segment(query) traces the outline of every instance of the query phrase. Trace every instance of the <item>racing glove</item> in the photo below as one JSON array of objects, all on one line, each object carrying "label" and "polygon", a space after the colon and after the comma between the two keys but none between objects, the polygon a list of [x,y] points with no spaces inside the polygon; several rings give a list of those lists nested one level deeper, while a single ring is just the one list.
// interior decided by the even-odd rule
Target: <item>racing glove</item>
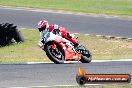
[{"label": "racing glove", "polygon": [[55,24],[54,23],[54,28],[53,33],[55,34],[59,34],[60,30],[59,31],[59,26]]}]

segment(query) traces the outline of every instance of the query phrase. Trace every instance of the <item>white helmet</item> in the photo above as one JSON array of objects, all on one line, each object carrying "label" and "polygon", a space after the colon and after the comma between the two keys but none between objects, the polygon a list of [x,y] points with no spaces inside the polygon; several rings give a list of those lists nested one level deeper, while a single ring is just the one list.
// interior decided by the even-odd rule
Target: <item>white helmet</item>
[{"label": "white helmet", "polygon": [[38,28],[40,32],[50,27],[49,26],[49,25],[47,21],[45,20],[43,20],[38,23]]}]

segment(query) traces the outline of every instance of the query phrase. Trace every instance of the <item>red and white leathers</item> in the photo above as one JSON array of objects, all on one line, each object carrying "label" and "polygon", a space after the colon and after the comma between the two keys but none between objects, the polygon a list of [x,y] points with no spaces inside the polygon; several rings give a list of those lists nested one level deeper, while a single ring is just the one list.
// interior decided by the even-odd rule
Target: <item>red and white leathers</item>
[{"label": "red and white leathers", "polygon": [[78,41],[72,37],[72,35],[67,31],[66,30],[64,27],[59,26],[55,24],[56,25],[49,25],[49,30],[50,32],[56,30],[58,30],[58,33],[64,38],[70,41],[74,44],[78,44]]},{"label": "red and white leathers", "polygon": [[49,25],[47,21],[45,20],[43,20],[39,22],[38,25],[39,27],[38,28],[40,32],[40,39],[38,44],[40,47],[44,44],[40,41],[42,41],[43,33],[43,32],[47,31],[52,32],[56,34],[59,34],[64,38],[72,42],[74,45],[78,45],[78,41],[73,38],[70,34],[70,33],[67,32],[69,31],[65,31],[67,30],[63,27],[59,26],[55,24],[53,25]]},{"label": "red and white leathers", "polygon": [[52,32],[56,31],[56,33],[57,33],[63,37],[64,38],[70,41],[75,45],[78,45],[78,41],[72,37],[70,33],[67,32],[69,31],[65,31],[67,30],[63,27],[59,26],[55,24],[53,25],[49,25],[47,29],[43,31],[40,32],[40,40],[38,45],[41,46],[42,46],[41,39],[42,41],[43,32],[47,31]]}]

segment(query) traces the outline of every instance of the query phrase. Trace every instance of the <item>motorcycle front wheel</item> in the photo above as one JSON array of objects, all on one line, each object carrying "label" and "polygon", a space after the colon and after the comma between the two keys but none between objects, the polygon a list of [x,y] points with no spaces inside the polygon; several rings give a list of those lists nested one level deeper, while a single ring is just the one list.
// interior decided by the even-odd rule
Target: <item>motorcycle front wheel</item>
[{"label": "motorcycle front wheel", "polygon": [[45,50],[46,54],[50,60],[57,64],[63,64],[64,62],[64,54],[62,49],[58,44],[54,43],[50,43],[46,45]]}]

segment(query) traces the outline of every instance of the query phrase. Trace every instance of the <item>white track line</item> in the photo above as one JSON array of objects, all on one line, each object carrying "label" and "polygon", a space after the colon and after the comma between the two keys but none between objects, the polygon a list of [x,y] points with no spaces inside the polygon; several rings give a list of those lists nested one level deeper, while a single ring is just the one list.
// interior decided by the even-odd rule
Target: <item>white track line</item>
[{"label": "white track line", "polygon": [[[128,61],[132,61],[132,59],[120,59],[118,60],[93,60],[90,62],[116,62],[120,61],[123,62]],[[23,64],[50,64],[54,62],[24,62],[26,63],[22,63]],[[80,63],[82,62],[74,61],[66,61],[63,63],[72,63],[70,64],[75,63]],[[21,63],[20,63],[20,64],[21,64]]]},{"label": "white track line", "polygon": [[120,59],[118,60],[92,60],[92,62],[115,62],[122,61],[120,62],[128,61],[132,61],[132,59]]},{"label": "white track line", "polygon": [[[98,37],[100,37],[110,38],[119,39],[123,39],[132,40],[132,38],[119,37],[111,36],[98,35],[94,35]],[[95,34],[83,34],[87,36],[93,35]],[[81,33],[74,33],[72,34],[77,34],[77,35]],[[26,29],[28,28],[19,28],[22,29]],[[28,29],[30,30],[36,30],[34,29]]]},{"label": "white track line", "polygon": [[[48,88],[61,87],[78,87],[76,88],[80,87],[78,84],[76,85],[59,85],[47,86],[34,86],[22,87],[8,87],[11,88]],[[82,87],[95,86],[99,86],[108,85],[112,85],[110,84],[86,84],[83,86]]]}]

